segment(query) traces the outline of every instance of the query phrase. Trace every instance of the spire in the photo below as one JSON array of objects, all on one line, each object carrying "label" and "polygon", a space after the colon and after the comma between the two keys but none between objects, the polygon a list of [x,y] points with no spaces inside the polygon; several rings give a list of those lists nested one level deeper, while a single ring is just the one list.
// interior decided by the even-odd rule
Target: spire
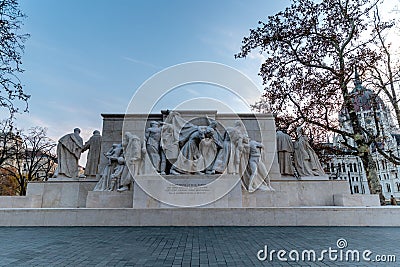
[{"label": "spire", "polygon": [[361,90],[362,88],[361,83],[361,79],[360,81],[359,75],[357,70],[357,66],[355,66],[355,75],[354,80],[355,90]]}]

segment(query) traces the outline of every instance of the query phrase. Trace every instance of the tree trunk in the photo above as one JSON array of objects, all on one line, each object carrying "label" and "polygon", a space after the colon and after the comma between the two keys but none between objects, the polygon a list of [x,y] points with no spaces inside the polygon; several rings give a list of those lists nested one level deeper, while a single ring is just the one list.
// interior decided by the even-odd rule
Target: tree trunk
[{"label": "tree trunk", "polygon": [[26,194],[26,185],[24,182],[21,186],[20,184],[19,195],[21,196],[25,196]]},{"label": "tree trunk", "polygon": [[378,178],[376,169],[376,165],[372,157],[369,153],[363,153],[362,157],[361,155],[360,157],[363,164],[364,169],[366,173],[367,180],[369,189],[371,194],[379,194],[381,205],[385,205],[385,199],[382,193],[382,188],[380,182]]}]

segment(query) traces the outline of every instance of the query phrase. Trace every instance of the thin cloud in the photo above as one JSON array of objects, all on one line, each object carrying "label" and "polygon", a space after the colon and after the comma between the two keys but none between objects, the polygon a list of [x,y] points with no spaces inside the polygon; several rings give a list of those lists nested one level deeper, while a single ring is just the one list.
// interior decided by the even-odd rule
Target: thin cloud
[{"label": "thin cloud", "polygon": [[145,66],[157,69],[163,69],[163,67],[158,66],[147,62],[138,60],[128,57],[123,57],[123,59],[124,59],[131,62]]}]

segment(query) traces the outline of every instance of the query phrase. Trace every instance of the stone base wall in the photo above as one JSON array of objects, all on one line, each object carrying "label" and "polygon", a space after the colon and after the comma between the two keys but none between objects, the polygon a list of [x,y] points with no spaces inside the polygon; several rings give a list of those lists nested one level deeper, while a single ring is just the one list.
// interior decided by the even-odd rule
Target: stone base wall
[{"label": "stone base wall", "polygon": [[[242,207],[242,194],[241,183],[237,175],[226,175],[221,177],[210,175],[183,175],[175,176],[171,175],[166,178],[167,182],[160,182],[161,177],[148,175],[144,176],[138,176],[139,183],[134,183],[133,190],[133,208],[162,208],[189,207],[211,208]],[[154,188],[153,192],[155,192],[154,197],[150,196],[145,191],[148,187]],[[224,191],[225,186],[230,189],[229,192]],[[169,199],[178,204],[172,205]],[[212,184],[216,182],[220,182],[219,186]],[[205,203],[201,205],[196,205],[193,203]]]},{"label": "stone base wall", "polygon": [[27,198],[34,195],[41,196],[41,208],[81,208],[86,207],[86,201],[88,192],[93,190],[97,182],[93,181],[56,181],[52,182],[34,182],[28,183],[27,192]]},{"label": "stone base wall", "polygon": [[[376,195],[362,195],[358,194],[350,195],[347,181],[329,180],[306,180],[302,181],[290,180],[276,180],[271,182],[274,191],[257,191],[253,193],[247,192],[242,186],[240,181],[233,186],[230,192],[217,200],[201,206],[204,208],[217,208],[264,207],[293,207],[316,206],[379,206],[379,201]],[[150,196],[135,183],[132,191],[118,192],[92,192],[96,182],[92,181],[72,181],[70,182],[36,182],[28,183],[27,197],[1,197],[0,208],[74,208],[78,207],[103,208],[171,208],[175,207],[159,201]],[[205,175],[196,178],[185,176],[173,176],[167,179],[177,184],[187,183],[206,184],[213,179]],[[150,184],[159,184],[159,179],[152,176],[141,176],[141,184],[145,181]],[[160,194],[168,194],[170,189],[159,187]],[[224,179],[234,179],[234,176],[228,176]],[[192,192],[188,191],[189,197]]]},{"label": "stone base wall", "polygon": [[0,226],[347,226],[400,226],[400,207],[319,207],[261,208],[186,208],[172,209],[168,208],[146,209],[89,209],[85,208],[77,209],[64,208],[60,209],[0,209]]},{"label": "stone base wall", "polygon": [[0,208],[40,208],[42,205],[42,199],[41,195],[31,195],[29,196],[0,196]]},{"label": "stone base wall", "polygon": [[86,208],[132,208],[133,202],[132,192],[128,191],[122,192],[111,191],[113,192],[103,191],[89,191],[88,194],[86,204]]},{"label": "stone base wall", "polygon": [[334,197],[334,202],[335,206],[345,206],[349,207],[356,206],[371,206],[369,207],[376,206],[380,206],[380,202],[379,195],[373,195],[367,194],[369,195],[363,194],[335,194]]},{"label": "stone base wall", "polygon": [[[270,182],[275,191],[257,191],[253,193],[248,193],[238,181],[229,192],[216,200],[201,206],[201,208],[280,207],[330,206],[378,206],[377,196],[365,195],[350,195],[347,181],[327,180],[287,181],[282,180]],[[147,208],[175,208],[150,196],[135,182],[132,191],[118,192],[92,192],[96,182],[90,181],[80,181],[78,182],[53,182],[41,183],[37,182],[29,183],[26,197],[3,197],[9,199],[0,207],[19,208],[31,207],[54,208],[136,208],[140,209]],[[186,183],[206,184],[214,179],[205,175],[192,177],[184,176],[168,177],[169,181],[178,184]],[[160,194],[170,194],[170,188],[160,184],[159,179],[153,176],[141,176],[141,182],[150,185],[158,185],[157,189]],[[189,201],[194,197],[202,197],[202,195],[192,194],[198,189],[183,187],[183,191],[178,192],[181,198],[189,197]],[[208,194],[218,194],[211,187],[200,187],[202,193],[205,189]],[[237,179],[233,176],[227,176],[223,179]]]}]

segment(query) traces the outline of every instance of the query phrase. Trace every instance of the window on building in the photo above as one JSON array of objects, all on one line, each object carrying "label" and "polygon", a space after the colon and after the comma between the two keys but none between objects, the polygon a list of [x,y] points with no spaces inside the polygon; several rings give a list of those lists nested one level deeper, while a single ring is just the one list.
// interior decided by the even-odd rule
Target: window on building
[{"label": "window on building", "polygon": [[395,172],[395,178],[398,179],[398,174],[399,173]]},{"label": "window on building", "polygon": [[350,162],[349,166],[350,172],[353,172],[353,166]]},{"label": "window on building", "polygon": [[355,187],[354,185],[354,193],[359,193],[359,188],[357,184]]},{"label": "window on building", "polygon": [[357,172],[357,164],[355,163],[353,164],[354,168],[354,172]]},{"label": "window on building", "polygon": [[379,163],[377,161],[376,164],[377,170],[380,170]]},{"label": "window on building", "polygon": [[354,177],[351,177],[353,182],[355,181]]},{"label": "window on building", "polygon": [[400,191],[400,183],[396,182],[397,190],[399,193]]},{"label": "window on building", "polygon": [[335,167],[333,163],[331,163],[331,173],[334,173],[335,171]]},{"label": "window on building", "polygon": [[380,181],[381,180],[382,180],[380,175],[378,175]]},{"label": "window on building", "polygon": [[340,173],[341,169],[341,165],[342,164],[338,163],[338,170]]},{"label": "window on building", "polygon": [[385,169],[385,164],[384,160],[381,160],[382,168],[383,169]]},{"label": "window on building", "polygon": [[355,178],[358,183],[358,177],[355,177]]},{"label": "window on building", "polygon": [[342,165],[342,170],[345,174],[346,170],[346,166],[344,162]]},{"label": "window on building", "polygon": [[391,189],[390,184],[386,184],[387,190],[387,192],[391,192]]}]

